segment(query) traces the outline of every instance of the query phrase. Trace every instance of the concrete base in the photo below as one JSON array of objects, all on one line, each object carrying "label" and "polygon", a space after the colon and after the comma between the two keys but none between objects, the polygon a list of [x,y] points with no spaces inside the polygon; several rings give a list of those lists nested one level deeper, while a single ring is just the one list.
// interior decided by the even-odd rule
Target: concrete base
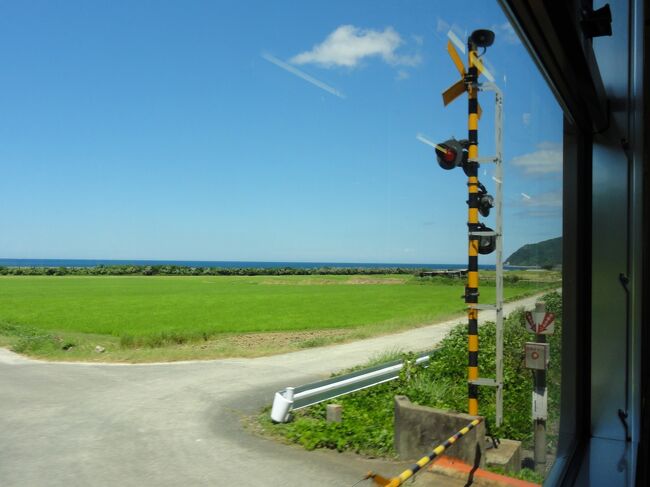
[{"label": "concrete base", "polygon": [[498,449],[493,448],[486,450],[486,459],[487,465],[502,468],[506,471],[513,472],[517,472],[521,470],[522,455],[521,442],[513,440],[501,439]]},{"label": "concrete base", "polygon": [[[406,460],[416,460],[430,453],[433,448],[442,443],[476,418],[465,414],[457,414],[437,409],[412,404],[406,396],[395,396],[395,417],[394,446],[400,458]],[[485,467],[486,462],[485,451],[485,423],[481,423],[450,447],[444,454],[457,458],[470,465]]]}]

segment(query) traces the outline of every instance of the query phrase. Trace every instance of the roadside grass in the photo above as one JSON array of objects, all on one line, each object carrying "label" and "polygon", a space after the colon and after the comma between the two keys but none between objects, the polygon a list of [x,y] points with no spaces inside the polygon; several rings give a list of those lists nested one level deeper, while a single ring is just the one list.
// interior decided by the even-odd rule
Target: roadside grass
[{"label": "roadside grass", "polygon": [[504,468],[488,466],[487,470],[495,473],[500,475],[504,475],[513,478],[537,484],[542,485],[544,481],[544,476],[537,472],[528,468],[523,468],[518,472],[512,472],[505,469]]},{"label": "roadside grass", "polygon": [[[321,276],[50,276],[0,276],[0,344],[31,356],[59,360],[91,360],[136,362],[215,358],[236,356],[251,357],[321,346],[394,332],[409,327],[428,324],[461,315],[465,306],[460,298],[464,281],[445,278],[419,278],[409,275],[325,275]],[[557,277],[551,273],[516,272],[509,275],[506,285],[506,298],[517,299],[558,285]],[[493,272],[482,272],[481,300],[487,302],[494,299]],[[106,350],[100,354],[94,352],[97,345]]]},{"label": "roadside grass", "polygon": [[[265,433],[302,446],[307,449],[326,448],[353,452],[369,456],[394,457],[393,439],[394,419],[394,395],[405,395],[416,404],[460,412],[467,411],[467,342],[466,325],[461,324],[450,332],[433,355],[427,367],[408,365],[403,368],[399,379],[335,399],[328,402],[342,404],[344,420],[340,423],[327,423],[326,418],[326,402],[293,412],[293,420],[285,424],[272,424],[267,408],[258,417],[259,428]],[[504,328],[504,422],[497,428],[493,423],[495,408],[495,392],[489,388],[481,388],[479,398],[480,414],[486,418],[495,437],[519,440],[529,448],[532,436],[531,398],[532,388],[532,374],[524,365],[524,343],[533,337],[525,330],[523,309],[508,316]],[[549,430],[558,429],[560,408],[561,318],[562,303],[560,295],[554,292],[544,296],[549,311],[556,313],[556,333],[550,337],[551,361],[547,377],[549,392]],[[495,328],[493,323],[487,323],[479,328],[479,339],[481,354],[481,376],[494,377]],[[547,440],[549,451],[553,452],[557,441],[551,437]],[[404,355],[406,361],[412,360],[415,355]],[[392,353],[387,361],[395,357]]]}]

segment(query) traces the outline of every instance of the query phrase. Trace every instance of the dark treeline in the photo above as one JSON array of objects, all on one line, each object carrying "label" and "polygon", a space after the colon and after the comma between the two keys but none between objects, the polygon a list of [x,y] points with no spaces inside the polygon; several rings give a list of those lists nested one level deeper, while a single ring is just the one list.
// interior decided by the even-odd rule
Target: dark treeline
[{"label": "dark treeline", "polygon": [[270,276],[293,275],[366,275],[389,274],[419,274],[422,269],[392,267],[380,268],[371,268],[361,267],[347,268],[335,267],[301,268],[286,267],[276,268],[230,268],[208,267],[192,267],[172,265],[157,265],[149,266],[127,265],[100,265],[91,267],[8,267],[0,266],[0,275],[50,275],[54,276],[75,275],[83,276],[88,275],[92,276],[105,275],[129,275],[152,276],[158,275],[171,276],[249,276],[266,275]]}]

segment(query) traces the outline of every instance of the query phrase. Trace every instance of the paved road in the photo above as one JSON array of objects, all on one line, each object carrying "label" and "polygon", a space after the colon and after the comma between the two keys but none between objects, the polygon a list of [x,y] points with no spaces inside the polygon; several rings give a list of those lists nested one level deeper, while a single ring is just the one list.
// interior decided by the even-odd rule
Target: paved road
[{"label": "paved road", "polygon": [[[211,361],[137,365],[48,363],[26,359],[0,348],[0,486],[173,486],[242,485],[351,486],[369,469],[393,474],[399,467],[330,452],[306,452],[296,447],[286,446],[252,435],[242,428],[240,419],[269,403],[275,390],[321,378],[338,369],[358,364],[377,352],[397,348],[419,350],[433,347],[459,319],[398,334],[351,343],[255,359],[228,359]],[[507,312],[520,305],[532,307],[534,297],[505,306]],[[482,319],[494,319],[484,312]]]}]

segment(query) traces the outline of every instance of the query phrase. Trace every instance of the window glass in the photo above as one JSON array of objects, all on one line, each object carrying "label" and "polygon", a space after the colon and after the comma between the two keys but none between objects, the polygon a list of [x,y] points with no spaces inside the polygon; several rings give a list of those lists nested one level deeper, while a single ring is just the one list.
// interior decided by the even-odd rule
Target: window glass
[{"label": "window glass", "polygon": [[[462,375],[454,385],[419,399],[420,404],[468,412],[472,401],[463,378],[497,379],[497,312],[474,305],[499,305],[499,279],[503,280],[504,337],[502,418],[498,410],[496,387],[477,385],[476,404],[493,437],[521,441],[523,465],[543,476],[553,463],[558,441],[562,314],[562,111],[497,2],[458,0],[451,2],[379,2],[367,0],[316,5],[310,2],[127,2],[40,4],[34,10],[15,4],[4,8],[2,41],[3,77],[0,159],[7,184],[0,196],[0,215],[9,231],[0,234],[0,253],[9,258],[106,259],[172,261],[299,263],[399,267],[414,273],[411,286],[454,285],[455,317],[472,307],[478,311],[462,321],[462,347],[472,342],[472,320],[478,318],[478,350],[463,350],[446,364]],[[353,332],[340,339],[365,338],[360,310],[369,314],[374,333],[403,331],[426,323],[443,300],[434,293],[390,298],[388,285],[381,295],[399,311],[388,310],[375,293],[343,308],[346,319],[306,313],[310,326],[329,320],[328,333],[354,326]],[[114,330],[115,316],[98,332],[74,306],[35,304],[40,314],[20,314],[21,290],[15,296],[1,303],[0,320],[29,320],[29,326],[59,330],[48,314],[65,308],[66,323],[79,325],[75,332],[108,334],[127,348],[140,338]],[[490,29],[495,39],[473,37],[480,66],[478,104],[472,108],[461,71],[469,66],[468,40],[476,29]],[[294,332],[296,309],[312,298],[297,298],[283,308],[284,332]],[[546,465],[535,465],[535,428],[545,431]],[[543,353],[549,344],[549,369],[534,373],[529,355]],[[468,203],[474,197],[481,213],[468,229]],[[251,321],[245,333],[268,332],[270,324]],[[467,229],[485,250],[474,260]],[[458,96],[445,106],[442,94],[456,83]],[[465,169],[478,157],[474,184]],[[165,309],[155,309],[145,327],[164,316]],[[191,337],[207,338],[213,330],[207,325]],[[526,316],[542,300],[547,308]],[[161,333],[174,337],[175,323]],[[103,295],[91,312],[99,316]],[[434,338],[419,349],[440,345]],[[452,277],[430,275],[448,269]],[[228,323],[242,323],[238,313]],[[326,344],[320,336],[310,346]],[[210,323],[211,311],[199,317]],[[240,300],[241,289],[228,302]],[[323,284],[322,296],[332,291]]]}]

